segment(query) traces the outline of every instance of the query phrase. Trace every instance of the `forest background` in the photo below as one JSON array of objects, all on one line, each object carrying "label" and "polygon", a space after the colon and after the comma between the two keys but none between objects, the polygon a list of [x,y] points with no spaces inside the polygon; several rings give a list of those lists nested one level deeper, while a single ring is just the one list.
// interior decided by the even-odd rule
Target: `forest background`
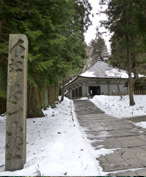
[{"label": "forest background", "polygon": [[0,114],[6,111],[7,70],[8,54],[8,48],[9,34],[25,34],[27,37],[29,42],[28,65],[28,106],[27,117],[42,117],[43,115],[42,108],[46,108],[49,105],[53,106],[54,102],[57,100],[58,92],[58,87],[68,79],[72,75],[77,73],[79,69],[83,67],[83,63],[86,53],[85,49],[86,47],[84,41],[84,33],[88,28],[91,23],[89,16],[91,9],[91,7],[87,0],[82,1],[78,0],[39,0],[31,0],[27,1],[23,0],[0,0]]},{"label": "forest background", "polygon": [[[16,34],[20,33],[26,35],[29,41],[28,66],[28,102],[27,117],[43,117],[42,109],[48,107],[49,105],[53,106],[58,96],[58,88],[65,83],[68,79],[91,66],[98,59],[104,60],[108,58],[108,62],[113,65],[126,70],[129,75],[128,83],[129,87],[129,94],[130,106],[135,104],[133,96],[134,83],[138,79],[138,73],[146,75],[146,58],[145,60],[146,54],[145,50],[146,46],[146,4],[145,0],[109,0],[101,0],[99,5],[104,6],[105,4],[108,8],[102,12],[107,15],[108,19],[100,23],[114,34],[111,39],[111,53],[108,57],[107,48],[101,34],[97,31],[96,38],[92,40],[88,47],[84,41],[84,34],[92,23],[90,19],[91,10],[91,6],[88,0],[39,0],[27,0],[0,0],[0,113],[4,113],[6,110],[6,99],[7,77],[8,46],[9,34]],[[134,82],[132,81],[131,72],[134,72]],[[141,85],[145,82],[144,78],[139,81]]]}]

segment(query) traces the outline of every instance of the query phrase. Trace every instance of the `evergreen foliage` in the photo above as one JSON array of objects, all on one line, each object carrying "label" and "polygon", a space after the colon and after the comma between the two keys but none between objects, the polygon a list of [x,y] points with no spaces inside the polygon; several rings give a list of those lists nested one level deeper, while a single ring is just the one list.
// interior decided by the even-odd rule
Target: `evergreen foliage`
[{"label": "evergreen foliage", "polygon": [[[108,22],[102,22],[110,31],[114,33],[111,39],[111,44],[112,54],[109,58],[110,62],[116,66],[127,70],[128,72],[126,57],[126,49],[127,45],[125,35],[127,34],[129,38],[130,55],[131,61],[131,69],[135,76],[135,78],[137,77],[137,73],[146,74],[144,70],[141,68],[144,68],[145,64],[145,44],[146,46],[145,39],[146,31],[145,33],[146,22],[145,24],[146,16],[145,10],[146,4],[146,2],[142,0],[143,1],[130,0],[126,1],[122,0],[124,1],[111,1],[109,4],[108,10],[106,12],[108,16]],[[102,3],[106,3],[106,1],[101,1]]]},{"label": "evergreen foliage", "polygon": [[83,72],[87,70],[89,68],[95,63],[98,61],[96,60],[107,61],[109,53],[108,55],[108,51],[107,48],[104,38],[103,39],[101,33],[98,32],[98,27],[96,30],[96,36],[94,40],[93,38],[88,46],[86,43],[86,58],[85,56],[86,60],[84,62],[84,69],[81,71]]},{"label": "evergreen foliage", "polygon": [[[137,69],[141,66],[140,65],[141,56],[145,56],[142,53],[142,49],[144,45],[145,35],[146,34],[143,29],[143,25],[141,25],[141,23],[145,17],[145,12],[143,8],[142,7],[142,1],[132,0],[122,0],[120,1],[116,0],[112,0],[108,3],[108,1],[106,0],[101,0],[101,4],[109,3],[108,4],[108,8],[107,9],[104,13],[108,14],[108,20],[106,21],[102,21],[102,24],[112,32],[114,33],[112,39],[111,38],[112,46],[112,51],[111,55],[109,59],[113,64],[121,68],[123,68],[127,70],[129,77],[129,96],[130,104],[131,106],[135,104],[133,97],[133,87],[132,83],[131,72],[133,72],[135,76],[136,79],[140,70]],[[139,24],[138,20],[138,18],[141,22]],[[146,3],[144,3],[144,7],[145,7]]]},{"label": "evergreen foliage", "polygon": [[90,44],[92,51],[92,58],[94,58],[95,62],[98,60],[104,61],[107,60],[108,55],[107,48],[107,47],[104,40],[100,35],[99,37],[94,39],[95,40],[92,40]]},{"label": "evergreen foliage", "polygon": [[43,85],[47,85],[56,84],[56,85],[60,82],[67,76],[71,73],[77,72],[77,71],[82,65],[84,59],[85,51],[85,46],[83,42],[83,33],[87,28],[90,23],[89,16],[91,8],[87,0],[82,1],[72,0],[34,0],[25,1],[23,0],[2,0],[0,3],[0,84],[0,97],[6,98],[6,92],[5,92],[7,83],[6,82],[7,69],[8,47],[9,34],[18,34],[16,33],[25,34],[28,38],[29,43],[28,66],[28,79],[29,83],[43,91]]}]

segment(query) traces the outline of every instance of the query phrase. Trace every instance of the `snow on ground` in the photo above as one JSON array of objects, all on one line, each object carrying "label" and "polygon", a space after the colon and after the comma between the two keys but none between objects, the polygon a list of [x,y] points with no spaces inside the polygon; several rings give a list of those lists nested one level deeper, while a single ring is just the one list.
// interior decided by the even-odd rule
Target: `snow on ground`
[{"label": "snow on ground", "polygon": [[144,121],[136,123],[135,124],[135,125],[143,128],[146,128],[146,122]]},{"label": "snow on ground", "polygon": [[56,108],[54,109],[49,108],[44,111],[46,117],[40,118],[27,119],[27,159],[25,164],[24,169],[12,172],[5,172],[5,136],[5,130],[6,116],[0,117],[0,176],[35,176],[41,173],[41,175],[48,176],[96,176],[105,175],[106,173],[102,172],[102,168],[99,166],[99,162],[95,160],[97,156],[98,157],[104,153],[107,154],[112,152],[103,148],[98,151],[96,151],[93,149],[88,141],[86,141],[86,137],[82,131],[77,121],[75,114],[73,110],[73,102],[66,98],[62,103],[58,103]]},{"label": "snow on ground", "polygon": [[[73,102],[66,98],[62,103],[58,103],[54,109],[49,108],[43,112],[47,115],[43,118],[39,118],[27,119],[27,160],[25,165],[23,169],[18,171],[10,172],[5,171],[5,132],[6,116],[0,116],[0,176],[34,176],[38,175],[51,176],[104,176],[108,173],[103,172],[96,158],[106,154],[113,153],[115,149],[106,149],[102,148],[98,150],[94,150],[91,146],[84,133],[83,128],[80,127],[78,122],[74,111]],[[128,96],[124,96],[121,100],[119,96],[103,96],[96,96],[91,99],[90,100],[96,104],[100,108],[108,114],[121,118],[142,115],[146,115],[146,96],[142,96],[138,95],[134,96],[136,104],[135,106],[129,107],[129,100]],[[137,126],[142,126],[146,129],[146,125],[145,121],[140,123],[136,123]],[[88,98],[81,98],[84,100]]]},{"label": "snow on ground", "polygon": [[[99,96],[94,96],[91,100],[93,103],[107,114],[111,115],[118,118],[126,118],[130,117],[141,116],[146,115],[146,95],[134,95],[134,99],[136,104],[133,106],[129,106],[129,95],[123,96],[122,100],[120,96],[109,96],[101,95]],[[142,121],[144,122],[133,123],[134,125],[139,126],[143,128],[146,128],[146,121]]]},{"label": "snow on ground", "polygon": [[111,96],[101,95],[99,96],[94,96],[92,100],[91,98],[91,101],[106,113],[110,115],[116,116],[116,117],[120,118],[131,117],[143,115],[146,115],[146,95],[134,95],[134,99],[136,104],[133,106],[129,106],[129,95],[123,96],[122,100],[120,96]]}]

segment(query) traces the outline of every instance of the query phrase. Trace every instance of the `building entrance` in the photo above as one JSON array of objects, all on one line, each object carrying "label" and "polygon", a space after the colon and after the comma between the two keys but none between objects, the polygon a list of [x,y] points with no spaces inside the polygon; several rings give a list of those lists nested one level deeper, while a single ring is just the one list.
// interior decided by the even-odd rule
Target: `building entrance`
[{"label": "building entrance", "polygon": [[101,93],[100,86],[89,86],[89,94],[93,96],[96,95],[100,95]]}]

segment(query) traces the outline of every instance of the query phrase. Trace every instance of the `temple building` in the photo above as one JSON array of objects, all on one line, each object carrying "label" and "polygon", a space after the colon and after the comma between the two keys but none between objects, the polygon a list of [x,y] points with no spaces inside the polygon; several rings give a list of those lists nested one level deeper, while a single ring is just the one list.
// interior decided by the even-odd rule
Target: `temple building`
[{"label": "temple building", "polygon": [[100,60],[98,60],[93,66],[83,73],[79,75],[65,85],[65,89],[67,90],[67,95],[70,99],[78,97],[85,97],[90,95],[94,96],[95,95],[103,95],[101,94],[108,95],[113,95],[128,94],[128,88],[124,86],[128,78],[128,75],[126,71],[118,68],[113,67],[110,65]]}]

